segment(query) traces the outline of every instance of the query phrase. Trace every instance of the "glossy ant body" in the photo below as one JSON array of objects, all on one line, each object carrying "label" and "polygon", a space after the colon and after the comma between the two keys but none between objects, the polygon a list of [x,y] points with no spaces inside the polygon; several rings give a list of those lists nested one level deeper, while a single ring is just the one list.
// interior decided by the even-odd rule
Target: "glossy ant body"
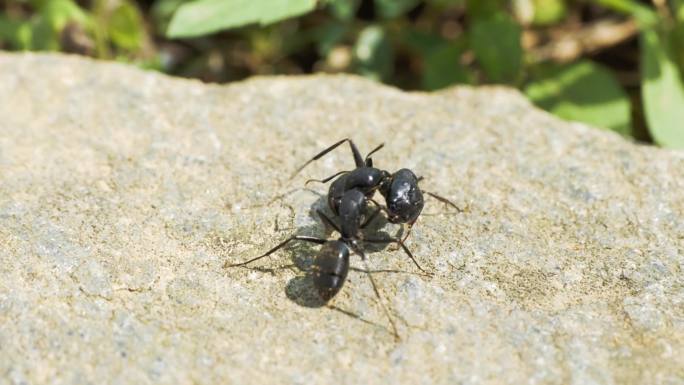
[{"label": "glossy ant body", "polygon": [[[376,243],[398,243],[421,272],[426,273],[400,238],[370,238],[361,235],[360,230],[367,226],[382,209],[387,212],[389,222],[413,224],[420,214],[424,205],[422,192],[418,187],[419,178],[409,169],[402,169],[392,174],[386,171],[373,167],[371,155],[382,148],[382,144],[371,151],[366,157],[362,158],[355,144],[350,139],[343,139],[324,150],[299,168],[293,175],[295,175],[311,162],[320,158],[346,141],[350,144],[356,166],[354,170],[340,172],[319,182],[325,183],[337,177],[330,186],[328,196],[328,205],[341,222],[339,227],[320,210],[316,211],[322,221],[340,233],[339,239],[326,239],[309,236],[294,235],[283,241],[262,255],[240,263],[229,265],[227,267],[243,266],[269,256],[292,241],[304,241],[324,245],[315,257],[312,264],[313,283],[321,299],[328,302],[340,291],[346,280],[349,268],[349,254],[354,253],[358,254],[366,265],[366,270],[374,291],[380,302],[392,326],[394,337],[398,338],[396,326],[382,300],[374,280],[368,268],[365,254],[359,242]],[[383,207],[371,199],[377,189],[385,198],[387,206]],[[375,212],[363,220],[369,201],[379,207]],[[446,199],[428,193],[440,200],[453,205]]]}]

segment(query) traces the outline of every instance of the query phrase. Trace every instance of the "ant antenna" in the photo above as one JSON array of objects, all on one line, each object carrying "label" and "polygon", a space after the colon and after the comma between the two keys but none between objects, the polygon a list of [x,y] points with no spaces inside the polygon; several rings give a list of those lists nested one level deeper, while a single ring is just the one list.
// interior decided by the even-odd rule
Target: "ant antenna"
[{"label": "ant antenna", "polygon": [[384,143],[382,143],[374,149],[372,150],[366,155],[364,163],[369,167],[372,167],[372,162],[371,155],[378,151],[384,147]]},{"label": "ant antenna", "polygon": [[348,171],[341,171],[331,176],[321,180],[315,179],[310,179],[305,182],[305,185],[307,185],[312,182],[325,183],[326,183],[331,180],[338,176],[350,172]]},{"label": "ant antenna", "polygon": [[380,294],[377,286],[370,272],[370,268],[368,264],[367,260],[363,254],[362,256],[362,260],[365,266],[365,271],[370,281],[375,294],[384,312],[390,323],[395,341],[399,341],[400,337],[397,330],[396,325],[387,308]]},{"label": "ant antenna", "polygon": [[370,238],[364,238],[362,241],[372,243],[396,243],[400,245],[405,252],[413,262],[419,270],[428,275],[432,275],[422,268],[415,259],[413,255],[403,242],[397,238],[386,238],[382,239]]},{"label": "ant antenna", "polygon": [[316,155],[314,157],[298,168],[295,171],[291,176],[290,179],[294,178],[298,173],[308,165],[314,161],[319,159],[340,145],[345,142],[349,142],[355,161],[356,167],[362,167],[365,165],[363,160],[358,149],[351,139],[346,138],[339,141],[327,148],[322,151]]},{"label": "ant antenna", "polygon": [[431,196],[441,202],[451,206],[457,210],[458,212],[462,213],[464,210],[459,207],[455,204],[446,198],[443,197],[428,191],[423,190],[424,193]]}]

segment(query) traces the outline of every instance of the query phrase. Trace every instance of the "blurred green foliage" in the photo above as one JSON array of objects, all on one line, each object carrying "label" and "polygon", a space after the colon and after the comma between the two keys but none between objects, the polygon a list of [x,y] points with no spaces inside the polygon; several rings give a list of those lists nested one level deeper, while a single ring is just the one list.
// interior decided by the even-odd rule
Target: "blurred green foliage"
[{"label": "blurred green foliage", "polygon": [[[455,84],[504,84],[520,88],[535,104],[563,118],[585,122],[666,147],[684,148],[684,0],[417,0],[52,0],[6,0],[0,3],[0,49],[62,51],[127,62],[177,75],[219,82],[238,80],[254,74],[329,72],[351,72],[406,89],[438,90]],[[589,30],[606,22],[625,30],[625,38],[602,44],[601,34],[593,47]]]},{"label": "blurred green foliage", "polygon": [[497,83],[516,83],[521,75],[523,55],[520,39],[521,35],[521,27],[506,14],[496,14],[492,16],[475,19],[469,29],[469,38],[470,47],[473,51],[476,59],[481,66],[489,81]]},{"label": "blurred green foliage", "polygon": [[626,93],[617,81],[605,67],[587,60],[583,60],[566,66],[552,66],[548,68],[540,68],[535,75],[534,79],[527,84],[524,91],[531,100],[541,107],[565,119],[577,120],[589,123],[595,126],[608,128],[625,135],[631,135],[631,119],[629,99]]},{"label": "blurred green foliage", "polygon": [[257,23],[261,25],[266,25],[311,11],[316,7],[316,0],[273,0],[265,1],[243,0],[198,0],[188,3],[182,4],[177,10],[167,30],[167,35],[172,38],[200,36],[222,30]]},{"label": "blurred green foliage", "polygon": [[642,92],[647,122],[654,140],[659,145],[684,149],[684,88],[683,77],[671,54],[670,36],[666,34],[660,34],[655,30],[647,30],[642,33]]}]

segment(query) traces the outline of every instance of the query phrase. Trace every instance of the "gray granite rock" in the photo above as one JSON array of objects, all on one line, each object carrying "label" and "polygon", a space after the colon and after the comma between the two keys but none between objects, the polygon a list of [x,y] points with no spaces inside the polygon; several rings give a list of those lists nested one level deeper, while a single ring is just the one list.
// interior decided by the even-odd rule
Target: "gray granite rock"
[{"label": "gray granite rock", "polygon": [[[0,54],[0,383],[20,384],[271,383],[298,384],[684,384],[684,153],[631,144],[614,134],[559,120],[533,107],[517,91],[501,88],[455,88],[434,94],[406,93],[352,76],[326,76],[258,78],[227,86],[206,85],[115,64],[62,56]],[[324,204],[325,186],[303,183],[353,166],[348,148],[340,148],[290,181],[291,172],[320,149],[348,135],[366,152],[382,141],[387,145],[373,159],[389,171],[408,166],[424,177],[423,188],[446,196],[465,209],[462,214],[430,198],[407,244],[434,277],[420,276],[408,258],[392,247],[371,249],[369,263],[402,339],[395,341],[365,273],[354,269],[341,293],[327,307],[315,300],[306,270],[318,248],[310,245],[292,245],[250,269],[223,267],[260,254],[293,233],[332,236],[311,213]],[[371,231],[398,234],[399,226],[385,224]],[[358,258],[353,259],[354,268],[364,268]]]}]

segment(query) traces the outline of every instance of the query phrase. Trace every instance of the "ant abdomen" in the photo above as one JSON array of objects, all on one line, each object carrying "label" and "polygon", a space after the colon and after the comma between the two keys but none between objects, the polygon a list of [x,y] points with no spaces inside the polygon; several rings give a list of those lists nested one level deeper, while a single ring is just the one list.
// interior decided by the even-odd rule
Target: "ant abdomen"
[{"label": "ant abdomen", "polygon": [[336,295],[343,286],[346,279],[349,268],[349,248],[344,242],[337,240],[333,240],[325,243],[314,260],[312,268],[313,279],[314,285],[318,292],[320,297],[326,302]]}]

